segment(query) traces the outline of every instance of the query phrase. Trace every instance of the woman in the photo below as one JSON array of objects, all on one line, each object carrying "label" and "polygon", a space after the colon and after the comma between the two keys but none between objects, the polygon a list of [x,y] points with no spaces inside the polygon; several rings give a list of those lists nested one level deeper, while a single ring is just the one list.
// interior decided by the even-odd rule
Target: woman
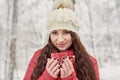
[{"label": "woman", "polygon": [[[54,4],[53,10],[49,18],[48,19],[47,26],[49,37],[48,43],[46,45],[43,49],[38,49],[40,50],[36,51],[30,62],[28,66],[28,68],[24,77],[24,80],[99,80],[98,66],[97,65],[96,59],[89,55],[82,44],[77,34],[78,30],[79,30],[79,26],[76,14],[73,11],[73,3],[69,0],[56,0],[56,2]],[[72,61],[70,57],[70,56],[72,56]]]}]

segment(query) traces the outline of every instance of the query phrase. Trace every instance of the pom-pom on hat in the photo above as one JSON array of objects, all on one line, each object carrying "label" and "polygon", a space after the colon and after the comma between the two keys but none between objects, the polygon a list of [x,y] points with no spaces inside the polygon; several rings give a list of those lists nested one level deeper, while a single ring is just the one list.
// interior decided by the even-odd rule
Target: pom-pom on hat
[{"label": "pom-pom on hat", "polygon": [[53,4],[53,10],[49,16],[48,19],[47,24],[47,28],[49,33],[54,30],[60,29],[64,29],[69,30],[74,32],[78,32],[79,28],[78,18],[77,17],[73,10],[73,2],[70,0],[55,0],[55,2]]}]

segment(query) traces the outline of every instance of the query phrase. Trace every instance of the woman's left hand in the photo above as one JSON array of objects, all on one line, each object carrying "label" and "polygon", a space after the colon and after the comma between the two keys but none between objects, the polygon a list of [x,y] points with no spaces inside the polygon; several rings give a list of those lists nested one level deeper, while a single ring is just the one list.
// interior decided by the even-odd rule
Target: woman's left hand
[{"label": "woman's left hand", "polygon": [[71,61],[68,57],[64,57],[62,63],[61,62],[62,67],[60,68],[60,72],[61,76],[60,77],[62,78],[66,78],[71,75],[74,70],[74,69],[73,65]]}]

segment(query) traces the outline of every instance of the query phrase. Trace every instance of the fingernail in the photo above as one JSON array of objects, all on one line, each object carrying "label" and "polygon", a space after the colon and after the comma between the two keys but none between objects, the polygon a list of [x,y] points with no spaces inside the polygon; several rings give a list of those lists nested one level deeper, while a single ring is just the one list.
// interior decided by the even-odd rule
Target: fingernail
[{"label": "fingernail", "polygon": [[62,58],[65,59],[67,57],[65,56]]},{"label": "fingernail", "polygon": [[57,60],[58,61],[59,61],[58,57]]},{"label": "fingernail", "polygon": [[64,57],[67,58],[67,56]]},{"label": "fingernail", "polygon": [[65,57],[62,58],[65,59]]},{"label": "fingernail", "polygon": [[55,61],[57,58],[54,58]]},{"label": "fingernail", "polygon": [[59,67],[60,70],[61,64],[62,63],[58,63]]},{"label": "fingernail", "polygon": [[61,65],[61,63],[58,63],[58,65]]}]

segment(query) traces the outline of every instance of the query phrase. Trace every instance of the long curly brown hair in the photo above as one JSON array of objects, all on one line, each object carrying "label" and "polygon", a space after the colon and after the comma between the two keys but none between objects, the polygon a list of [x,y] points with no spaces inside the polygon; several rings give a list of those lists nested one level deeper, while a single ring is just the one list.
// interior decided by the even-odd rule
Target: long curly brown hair
[{"label": "long curly brown hair", "polygon": [[[72,44],[70,48],[68,49],[72,49],[74,51],[75,59],[74,67],[76,72],[77,78],[80,80],[96,80],[95,72],[92,62],[89,57],[89,55],[86,51],[80,40],[80,39],[77,34],[71,31],[70,32],[70,33],[72,37]],[[45,67],[47,62],[47,58],[48,58],[52,57],[49,55],[53,52],[59,52],[59,50],[55,48],[51,41],[50,37],[48,43],[44,48],[43,47],[41,54],[38,59],[36,67],[35,67],[31,76],[31,80],[37,80],[42,74],[45,69]]]}]

